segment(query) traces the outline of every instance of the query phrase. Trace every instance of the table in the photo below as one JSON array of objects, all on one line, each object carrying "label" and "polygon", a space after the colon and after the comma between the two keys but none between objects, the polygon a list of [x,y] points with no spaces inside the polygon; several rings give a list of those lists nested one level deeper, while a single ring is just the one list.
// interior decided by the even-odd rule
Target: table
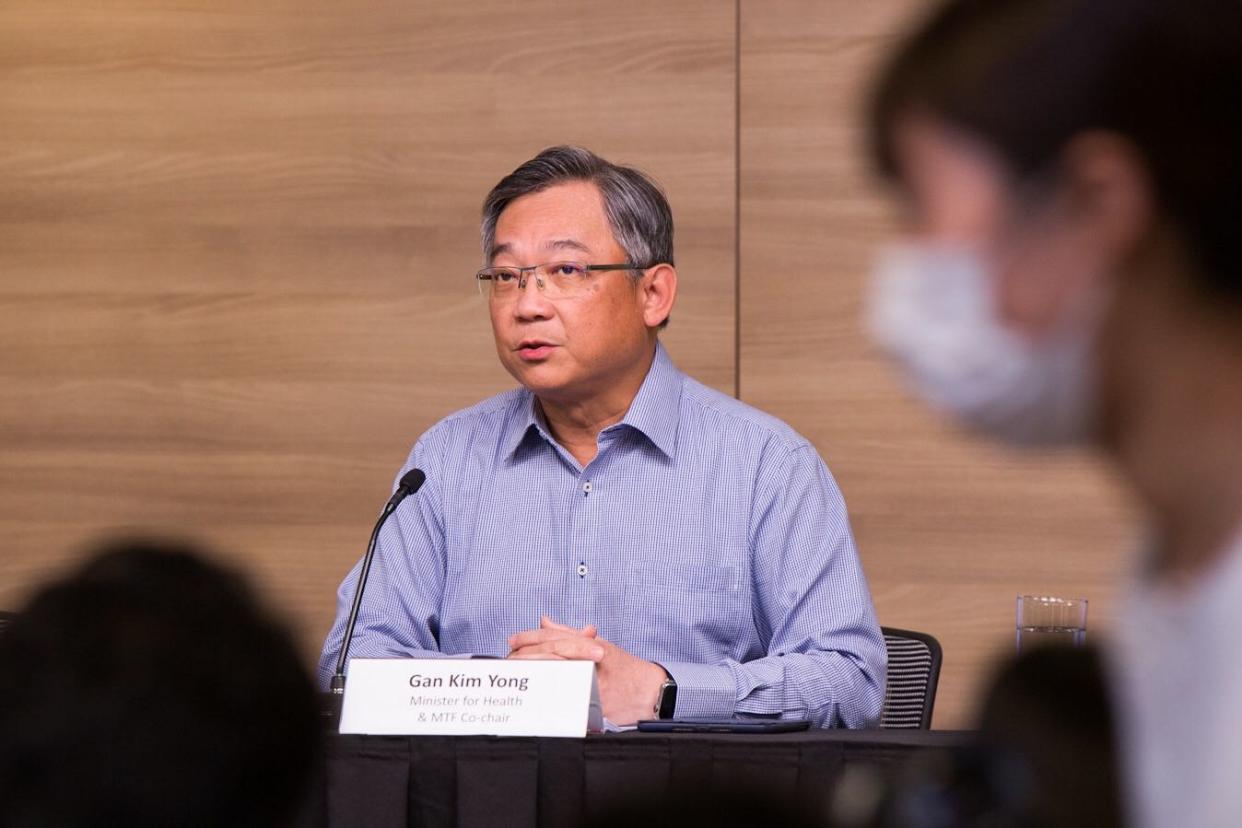
[{"label": "table", "polygon": [[759,735],[625,733],[589,736],[583,739],[464,737],[394,737],[330,735],[310,825],[378,828],[413,826],[574,826],[591,824],[612,807],[638,795],[657,796],[668,790],[756,787],[793,802],[822,802],[846,766],[865,762],[891,772],[917,752],[966,744],[971,735],[963,732],[872,730]]}]

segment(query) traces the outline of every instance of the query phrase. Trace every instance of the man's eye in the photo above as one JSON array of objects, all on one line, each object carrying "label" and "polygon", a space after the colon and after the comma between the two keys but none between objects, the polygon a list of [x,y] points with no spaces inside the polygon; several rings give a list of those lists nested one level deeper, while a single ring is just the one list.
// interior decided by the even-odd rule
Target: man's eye
[{"label": "man's eye", "polygon": [[572,263],[561,263],[556,266],[556,274],[564,276],[580,276],[585,275],[585,268],[579,265]]},{"label": "man's eye", "polygon": [[517,280],[518,276],[516,272],[512,271],[498,271],[492,273],[492,279],[499,284],[506,284]]}]

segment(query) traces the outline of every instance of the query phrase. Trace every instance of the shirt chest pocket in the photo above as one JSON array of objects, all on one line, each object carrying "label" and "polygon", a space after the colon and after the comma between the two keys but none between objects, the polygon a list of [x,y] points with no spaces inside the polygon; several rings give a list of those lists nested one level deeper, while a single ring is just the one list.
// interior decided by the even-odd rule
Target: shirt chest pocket
[{"label": "shirt chest pocket", "polygon": [[712,663],[746,649],[740,638],[750,615],[749,594],[741,567],[713,562],[690,562],[682,560],[634,562],[625,577],[623,622],[627,639],[644,643],[652,650],[642,657]]}]

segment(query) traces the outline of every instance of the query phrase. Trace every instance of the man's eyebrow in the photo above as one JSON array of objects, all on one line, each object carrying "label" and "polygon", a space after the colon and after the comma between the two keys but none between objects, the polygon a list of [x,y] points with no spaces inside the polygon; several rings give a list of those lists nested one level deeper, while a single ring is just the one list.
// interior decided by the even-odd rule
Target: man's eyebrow
[{"label": "man's eyebrow", "polygon": [[592,253],[591,249],[586,245],[573,239],[560,239],[550,241],[544,244],[545,248],[558,250],[569,249],[585,253]]},{"label": "man's eyebrow", "polygon": [[[572,250],[588,254],[592,252],[591,248],[583,243],[573,239],[557,239],[544,243],[543,248],[551,250]],[[500,255],[512,252],[512,245],[506,242],[494,244],[489,252],[488,261],[493,261]]]}]

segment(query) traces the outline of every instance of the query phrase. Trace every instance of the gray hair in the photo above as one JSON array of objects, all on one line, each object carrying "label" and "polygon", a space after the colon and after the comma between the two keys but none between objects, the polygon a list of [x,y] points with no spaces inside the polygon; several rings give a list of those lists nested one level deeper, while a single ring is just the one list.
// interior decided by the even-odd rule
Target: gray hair
[{"label": "gray hair", "polygon": [[563,145],[547,148],[503,178],[487,195],[482,207],[482,244],[485,261],[490,261],[494,245],[496,225],[501,214],[511,202],[523,196],[536,193],[555,185],[573,181],[587,181],[596,185],[602,194],[605,211],[614,237],[632,264],[641,270],[663,263],[673,264],[673,221],[670,207],[664,193],[652,179],[637,169],[612,163],[581,147]]}]

